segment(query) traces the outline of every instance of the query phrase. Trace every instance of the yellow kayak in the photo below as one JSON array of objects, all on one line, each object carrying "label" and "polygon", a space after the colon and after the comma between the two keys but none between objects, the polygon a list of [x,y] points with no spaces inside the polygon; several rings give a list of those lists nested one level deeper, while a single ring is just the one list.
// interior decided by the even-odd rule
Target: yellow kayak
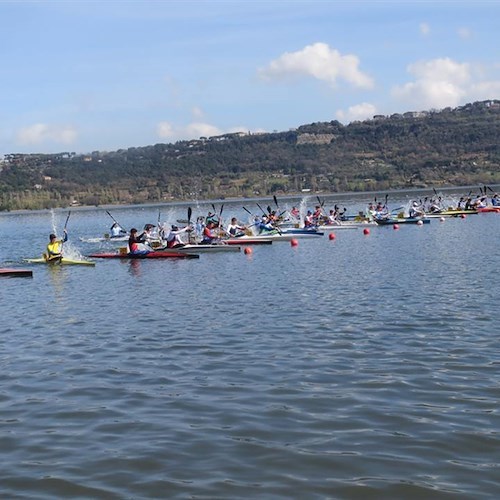
[{"label": "yellow kayak", "polygon": [[28,259],[24,259],[25,262],[35,264],[61,265],[78,265],[95,266],[95,262],[86,260],[71,259],[66,257],[51,259],[47,259],[45,253],[41,258]]}]

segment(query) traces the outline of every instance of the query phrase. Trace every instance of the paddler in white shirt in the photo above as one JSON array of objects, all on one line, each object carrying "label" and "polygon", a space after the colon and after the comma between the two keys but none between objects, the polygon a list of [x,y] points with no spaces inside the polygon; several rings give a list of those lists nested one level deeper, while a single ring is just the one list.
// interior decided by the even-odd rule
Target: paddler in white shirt
[{"label": "paddler in white shirt", "polygon": [[228,236],[234,237],[243,236],[245,233],[246,227],[239,224],[236,217],[232,217],[230,223],[227,227],[226,232],[230,235]]},{"label": "paddler in white shirt", "polygon": [[187,226],[181,229],[176,225],[172,225],[169,233],[167,237],[167,248],[175,248],[185,246],[186,243],[181,239],[181,234],[192,231],[192,226]]},{"label": "paddler in white shirt", "polygon": [[111,238],[115,238],[126,235],[127,233],[119,224],[115,222],[111,227],[110,230],[110,236]]}]

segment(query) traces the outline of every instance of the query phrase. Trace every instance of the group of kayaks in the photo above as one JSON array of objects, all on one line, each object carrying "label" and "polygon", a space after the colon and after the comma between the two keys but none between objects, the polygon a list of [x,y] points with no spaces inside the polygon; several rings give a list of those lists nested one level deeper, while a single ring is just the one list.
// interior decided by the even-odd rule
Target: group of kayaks
[{"label": "group of kayaks", "polygon": [[[198,259],[201,253],[224,252],[239,252],[242,246],[269,244],[278,241],[291,241],[295,239],[316,238],[338,230],[367,228],[371,226],[381,226],[405,224],[429,224],[431,219],[436,218],[459,217],[486,212],[493,212],[500,213],[500,206],[490,206],[473,209],[447,209],[426,213],[421,216],[407,216],[401,211],[395,215],[393,211],[380,216],[362,217],[360,215],[352,217],[343,217],[330,223],[317,224],[311,227],[306,227],[298,221],[290,221],[278,224],[273,230],[254,234],[247,233],[238,236],[222,238],[214,243],[208,244],[192,243],[192,238],[187,244],[173,248],[167,248],[163,244],[153,245],[151,251],[136,253],[129,252],[128,246],[122,246],[114,251],[98,252],[92,253],[86,258],[72,258],[65,255],[55,259],[48,259],[46,253],[38,258],[24,259],[27,264],[43,264],[51,266],[95,266],[95,260],[88,259],[130,259],[135,260],[172,258],[177,259]],[[84,242],[97,243],[108,241],[123,245],[128,239],[128,235],[121,235],[115,238],[106,233],[103,237],[85,239],[81,238]],[[32,271],[28,269],[22,269],[0,268],[0,276],[27,277],[32,276]],[[189,220],[191,214],[189,209]]]}]

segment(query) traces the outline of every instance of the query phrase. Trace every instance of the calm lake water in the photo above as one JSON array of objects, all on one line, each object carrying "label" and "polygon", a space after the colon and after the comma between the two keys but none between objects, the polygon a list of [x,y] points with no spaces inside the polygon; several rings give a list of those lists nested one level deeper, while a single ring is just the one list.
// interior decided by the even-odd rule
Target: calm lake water
[{"label": "calm lake water", "polygon": [[[368,236],[360,230],[337,230],[335,239],[300,240],[296,248],[285,242],[253,247],[253,252],[203,254],[199,259],[154,261],[98,261],[95,267],[32,267],[34,278],[2,278],[0,338],[0,497],[12,499],[96,498],[111,499],[182,498],[405,498],[495,498],[500,490],[500,343],[499,321],[500,214],[480,214],[417,226],[374,227]],[[1,237],[0,266],[27,267],[21,259],[40,256],[54,227],[60,234],[68,210],[0,215]],[[85,255],[107,247],[78,240],[107,232],[112,221],[104,208],[71,210],[68,250]],[[161,219],[172,222],[186,215],[187,204],[170,206],[109,208],[112,215],[128,229]],[[349,195],[327,199],[325,207],[338,203],[354,212],[365,207],[370,197]],[[241,205],[259,214],[253,200],[224,203],[224,217],[248,218]],[[391,194],[389,201],[394,208],[408,202],[408,194]],[[192,206],[194,215],[206,214],[211,205]],[[284,199],[281,207],[301,201]]]}]

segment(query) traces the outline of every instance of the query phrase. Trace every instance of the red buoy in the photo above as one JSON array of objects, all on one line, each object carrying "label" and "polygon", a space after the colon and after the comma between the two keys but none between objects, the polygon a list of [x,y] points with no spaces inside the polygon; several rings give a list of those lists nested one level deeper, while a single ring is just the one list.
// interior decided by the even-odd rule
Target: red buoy
[{"label": "red buoy", "polygon": [[395,223],[393,226],[394,231],[395,230],[398,230],[399,228],[399,224]]},{"label": "red buoy", "polygon": [[365,235],[369,235],[370,234],[370,230],[368,228],[364,228],[363,230],[363,234]]},{"label": "red buoy", "polygon": [[291,246],[293,247],[297,247],[298,245],[298,240],[294,238],[295,239],[291,239],[290,242]]},{"label": "red buoy", "polygon": [[461,218],[463,219],[466,218],[466,214],[461,214]]},{"label": "red buoy", "polygon": [[245,247],[244,249],[244,253],[247,255],[251,255],[253,250],[252,249],[251,247]]},{"label": "red buoy", "polygon": [[335,240],[336,236],[333,232],[329,234],[329,239],[331,240]]}]

